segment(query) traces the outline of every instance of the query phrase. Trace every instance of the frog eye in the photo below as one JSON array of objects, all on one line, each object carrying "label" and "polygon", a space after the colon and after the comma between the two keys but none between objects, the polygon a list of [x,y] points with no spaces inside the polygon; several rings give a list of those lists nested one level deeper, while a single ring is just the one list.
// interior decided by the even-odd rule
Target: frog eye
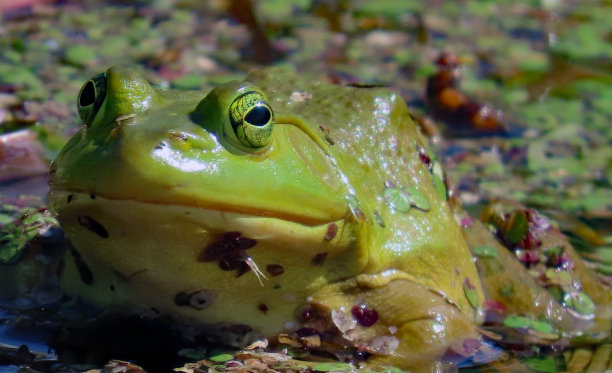
[{"label": "frog eye", "polygon": [[255,91],[247,91],[234,99],[229,110],[230,121],[235,134],[242,145],[253,148],[260,148],[265,146],[270,142],[274,125],[274,115],[268,103],[266,98],[261,92]]},{"label": "frog eye", "polygon": [[102,104],[106,96],[107,84],[107,80],[106,73],[101,73],[88,80],[82,87],[79,93],[77,103],[78,115],[85,125],[91,124]]}]

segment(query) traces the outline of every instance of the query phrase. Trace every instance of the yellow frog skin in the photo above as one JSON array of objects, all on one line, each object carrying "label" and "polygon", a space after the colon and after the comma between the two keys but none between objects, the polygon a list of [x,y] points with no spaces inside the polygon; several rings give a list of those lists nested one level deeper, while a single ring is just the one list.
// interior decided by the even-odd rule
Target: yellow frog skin
[{"label": "yellow frog skin", "polygon": [[84,83],[77,104],[83,126],[55,159],[50,176],[49,201],[74,248],[70,250],[62,277],[64,289],[99,307],[122,305],[137,312],[154,311],[183,322],[211,325],[246,325],[267,338],[307,327],[336,334],[345,344],[373,353],[372,362],[428,370],[451,348],[463,346],[465,340],[480,338],[476,327],[482,320],[483,291],[473,259],[446,199],[440,167],[427,153],[427,142],[414,123],[403,100],[389,89],[344,87],[309,80],[271,67],[251,74],[244,81],[225,84],[208,93],[195,91],[162,91],[154,89],[140,74],[129,68],[114,67]]}]

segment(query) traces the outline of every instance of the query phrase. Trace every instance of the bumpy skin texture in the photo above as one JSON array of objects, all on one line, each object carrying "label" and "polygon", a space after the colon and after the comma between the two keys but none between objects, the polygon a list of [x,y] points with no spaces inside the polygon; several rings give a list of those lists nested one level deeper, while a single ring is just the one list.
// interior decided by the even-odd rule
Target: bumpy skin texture
[{"label": "bumpy skin texture", "polygon": [[[74,247],[63,276],[65,289],[98,306],[120,305],[172,315],[178,320],[206,324],[246,324],[267,337],[311,324],[321,326],[301,313],[305,306],[317,307],[341,337],[374,353],[380,361],[406,367],[428,368],[450,348],[461,346],[465,338],[479,338],[474,325],[481,321],[483,292],[469,249],[445,199],[435,192],[432,171],[421,155],[427,143],[411,119],[407,107],[400,97],[388,89],[340,87],[310,80],[275,69],[265,69],[249,75],[244,82],[227,84],[209,93],[153,90],[140,75],[127,68],[112,68],[107,71],[107,95],[94,119],[72,138],[54,162],[50,182],[50,202]],[[232,100],[255,86],[267,96],[276,120],[269,145],[254,150],[236,141],[227,113]],[[383,198],[384,188],[415,188],[429,201],[430,209],[394,207]],[[223,259],[210,254],[211,246],[227,250],[227,232],[240,232],[235,253],[250,270],[241,274],[238,269],[221,268]],[[379,319],[371,326],[333,322],[338,313],[351,318],[351,308],[362,305],[377,311]],[[465,283],[470,283],[471,300],[466,297]],[[382,348],[379,337],[388,337]]]}]

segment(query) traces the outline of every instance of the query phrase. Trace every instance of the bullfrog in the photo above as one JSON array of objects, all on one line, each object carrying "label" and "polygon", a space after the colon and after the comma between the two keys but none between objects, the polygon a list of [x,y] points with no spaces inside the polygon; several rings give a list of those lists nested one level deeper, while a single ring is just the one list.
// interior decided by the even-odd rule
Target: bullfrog
[{"label": "bullfrog", "polygon": [[348,344],[374,355],[373,360],[405,367],[433,364],[451,347],[479,337],[475,325],[482,320],[483,290],[470,252],[450,209],[439,164],[433,159],[402,98],[387,88],[342,87],[305,78],[271,67],[250,74],[244,81],[227,83],[207,92],[154,89],[141,74],[128,67],[113,67],[84,83],[76,104],[83,125],[55,159],[50,172],[49,202],[72,245],[62,277],[64,289],[99,307],[120,306],[136,311],[168,315],[177,321],[210,325],[246,325],[252,332],[268,338],[301,330],[333,331]]},{"label": "bullfrog", "polygon": [[[86,81],[77,98],[77,110],[83,125],[51,164],[49,202],[71,243],[61,278],[64,290],[95,306],[170,318],[176,322],[206,326],[225,343],[239,347],[263,337],[281,343],[291,336],[311,347],[337,346],[370,356],[369,362],[418,370],[438,369],[451,356],[471,356],[483,346],[480,325],[484,321],[485,305],[484,281],[495,274],[477,266],[471,248],[496,239],[484,228],[477,239],[466,239],[459,212],[451,205],[443,171],[401,97],[390,88],[340,86],[313,80],[274,67],[251,72],[244,80],[220,85],[208,92],[154,89],[140,73],[128,67],[114,67]],[[505,281],[497,281],[487,288],[487,294],[498,294]],[[530,276],[520,265],[504,276]],[[524,301],[512,311],[520,314],[533,311]],[[542,288],[531,291],[536,304]],[[493,269],[506,265],[498,259]]]}]

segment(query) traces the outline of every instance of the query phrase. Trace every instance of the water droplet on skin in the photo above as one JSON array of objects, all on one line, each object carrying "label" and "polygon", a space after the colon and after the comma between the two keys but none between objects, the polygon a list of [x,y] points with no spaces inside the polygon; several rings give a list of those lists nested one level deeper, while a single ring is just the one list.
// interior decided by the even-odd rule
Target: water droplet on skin
[{"label": "water droplet on skin", "polygon": [[359,207],[359,203],[356,196],[351,194],[350,194],[346,196],[346,198],[347,202],[352,213],[355,217],[358,220],[363,222],[368,220],[363,212]]}]

